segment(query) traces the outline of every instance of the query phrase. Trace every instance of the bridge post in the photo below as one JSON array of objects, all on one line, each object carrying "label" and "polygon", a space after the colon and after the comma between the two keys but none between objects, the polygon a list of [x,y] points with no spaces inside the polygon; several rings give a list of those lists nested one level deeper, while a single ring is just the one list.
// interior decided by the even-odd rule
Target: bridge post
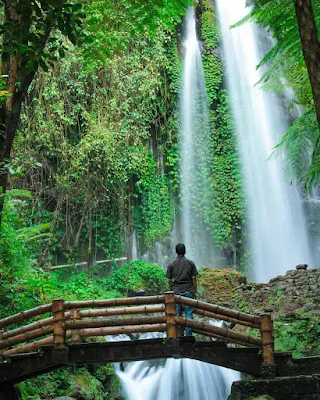
[{"label": "bridge post", "polygon": [[[81,343],[82,341],[81,335],[80,334],[80,330],[76,329],[73,329],[71,333],[71,342],[74,343]],[[71,319],[75,321],[81,319],[80,312],[80,310],[78,309],[75,309],[71,310]]]},{"label": "bridge post", "polygon": [[263,362],[261,366],[261,376],[266,378],[275,376],[276,370],[274,355],[274,341],[273,322],[270,314],[262,314],[260,317],[260,328],[262,343],[262,356]]},{"label": "bridge post", "polygon": [[53,325],[53,341],[54,345],[53,352],[53,358],[55,362],[63,362],[67,356],[68,350],[65,344],[66,335],[65,326],[64,299],[55,299],[52,303]]},{"label": "bridge post", "polygon": [[175,321],[176,313],[176,307],[174,297],[174,292],[170,291],[171,292],[165,292],[165,311],[166,319],[167,333],[167,337],[168,339],[173,338],[177,338],[177,326]]}]

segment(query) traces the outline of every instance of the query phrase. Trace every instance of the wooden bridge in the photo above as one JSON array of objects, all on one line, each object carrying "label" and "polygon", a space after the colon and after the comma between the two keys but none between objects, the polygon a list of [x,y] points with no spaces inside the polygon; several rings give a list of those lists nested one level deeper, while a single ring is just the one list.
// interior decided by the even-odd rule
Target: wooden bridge
[{"label": "wooden bridge", "polygon": [[[288,365],[295,365],[290,354],[274,354],[273,323],[269,314],[252,315],[196,300],[174,295],[171,291],[163,295],[157,296],[66,302],[62,299],[55,300],[51,303],[0,320],[0,399],[2,386],[9,386],[26,379],[65,366],[112,362],[145,360],[163,358],[190,358],[226,367],[256,376],[288,375]],[[106,341],[104,336],[124,334],[130,335],[148,332],[166,332],[166,338],[122,341]],[[224,321],[251,329],[257,334],[252,336],[209,324],[212,319]],[[194,313],[198,316],[197,320],[186,319],[176,315],[176,303],[194,308]],[[179,329],[189,327],[199,334],[202,341],[196,340],[192,337],[179,337]],[[301,368],[301,362],[296,369]]]}]

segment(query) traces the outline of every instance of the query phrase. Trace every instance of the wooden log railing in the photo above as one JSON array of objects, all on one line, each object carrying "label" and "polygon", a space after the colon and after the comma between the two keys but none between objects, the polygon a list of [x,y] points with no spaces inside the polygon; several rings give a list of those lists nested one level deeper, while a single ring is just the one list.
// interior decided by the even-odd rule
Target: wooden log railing
[{"label": "wooden log railing", "polygon": [[[262,349],[262,361],[264,366],[274,366],[274,354],[273,323],[269,314],[252,315],[196,300],[176,295],[172,292],[166,292],[164,295],[114,299],[65,302],[63,299],[58,299],[49,304],[25,311],[0,320],[0,361],[13,354],[35,351],[44,345],[52,344],[54,351],[67,351],[68,343],[79,343],[88,338],[98,336],[155,332],[166,332],[167,338],[172,340],[178,336],[179,328],[189,327],[199,334],[222,341],[248,347],[256,347]],[[260,337],[250,335],[210,324],[211,319],[216,319],[254,329],[259,333]],[[176,304],[186,307],[192,307],[195,314],[206,320],[192,320],[176,315]],[[7,329],[12,325],[21,324],[18,328]]]}]

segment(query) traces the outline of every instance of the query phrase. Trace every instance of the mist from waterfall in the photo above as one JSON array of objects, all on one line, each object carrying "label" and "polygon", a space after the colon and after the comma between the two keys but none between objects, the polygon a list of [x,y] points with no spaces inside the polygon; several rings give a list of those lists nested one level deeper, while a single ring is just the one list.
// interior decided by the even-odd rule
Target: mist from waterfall
[{"label": "mist from waterfall", "polygon": [[183,74],[183,82],[180,106],[180,117],[181,131],[180,144],[181,154],[180,171],[182,212],[181,213],[181,236],[187,250],[187,257],[192,259],[199,266],[212,266],[214,260],[213,249],[213,244],[206,230],[204,216],[209,214],[213,201],[210,197],[210,182],[211,168],[210,137],[209,111],[199,42],[197,38],[194,8],[189,7],[187,11],[184,25],[183,48],[184,55],[183,60],[184,69]]},{"label": "mist from waterfall", "polygon": [[266,43],[266,36],[259,26],[254,23],[248,22],[232,30],[229,26],[241,20],[251,10],[245,7],[246,0],[217,0],[218,11],[223,50],[223,55],[226,71],[227,84],[235,123],[235,127],[242,160],[243,174],[246,187],[248,202],[249,237],[250,249],[252,253],[253,273],[252,277],[255,281],[264,282],[294,267],[300,263],[312,263],[308,246],[307,235],[301,201],[297,188],[286,182],[284,171],[284,157],[272,157],[268,160],[275,145],[279,143],[280,139],[288,128],[288,114],[277,95],[264,91],[257,85],[263,74],[261,68],[255,69],[265,54],[259,45],[259,38]]}]

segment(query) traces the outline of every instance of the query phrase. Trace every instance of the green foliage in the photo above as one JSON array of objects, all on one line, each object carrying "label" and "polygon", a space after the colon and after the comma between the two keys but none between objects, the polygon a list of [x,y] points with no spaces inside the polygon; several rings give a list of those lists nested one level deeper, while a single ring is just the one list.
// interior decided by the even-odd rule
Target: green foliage
[{"label": "green foliage", "polygon": [[[94,275],[92,277],[92,272],[87,270],[80,273],[76,273],[68,280],[64,280],[62,273],[56,272],[42,278],[45,285],[43,292],[43,295],[45,302],[49,302],[58,297],[62,297],[66,300],[104,299],[121,297],[120,291],[116,288],[114,288],[110,285],[106,285],[105,278],[100,278]],[[31,284],[27,281],[27,285]]]},{"label": "green foliage", "polygon": [[112,400],[119,399],[115,389],[119,389],[119,383],[117,379],[114,375],[114,369],[112,365],[107,364],[100,366],[93,366],[90,370],[87,368],[68,368],[45,374],[23,382],[17,385],[21,400],[30,400],[28,399],[40,400],[44,398],[51,399],[60,396],[70,396],[84,400]]},{"label": "green foliage", "polygon": [[280,142],[276,147],[274,156],[277,156],[278,151],[283,149],[285,150],[287,159],[285,164],[287,177],[291,181],[304,184],[307,191],[311,191],[320,181],[320,158],[319,149],[317,143],[319,136],[318,126],[314,110],[305,112],[300,118],[295,121],[283,137]]},{"label": "green foliage", "polygon": [[[292,0],[274,0],[260,1],[256,0],[251,13],[236,25],[240,24],[248,20],[252,20],[266,27],[275,39],[274,45],[261,61],[258,67],[267,67],[265,72],[260,82],[266,90],[282,91],[288,87],[293,88],[295,95],[292,106],[296,103],[303,107],[305,114],[292,125],[277,147],[284,150],[286,157],[286,167],[290,181],[296,180],[304,185],[306,190],[310,191],[319,184],[320,179],[319,130],[315,125],[315,108],[308,73],[302,51],[294,4]],[[319,1],[313,1],[312,5],[318,30],[320,33],[320,5]]]},{"label": "green foliage", "polygon": [[220,58],[216,54],[219,38],[219,32],[214,9],[209,1],[205,1],[203,5],[202,22],[202,38],[204,42],[203,63],[208,101],[210,108],[210,115],[212,158],[210,189],[213,196],[213,203],[207,213],[206,220],[209,225],[209,229],[214,239],[215,245],[230,253],[239,252],[243,258],[237,261],[244,270],[248,264],[245,258],[243,239],[245,233],[243,229],[243,223],[245,219],[245,204],[241,178],[239,156],[237,151],[231,114],[227,94],[223,87],[223,69]]},{"label": "green foliage", "polygon": [[139,217],[135,223],[135,225],[139,230],[139,234],[142,235],[147,246],[151,246],[155,241],[160,239],[170,232],[173,221],[173,213],[170,195],[168,187],[168,183],[166,177],[160,177],[155,175],[150,187],[141,197],[141,202],[135,215]]},{"label": "green foliage", "polygon": [[0,318],[15,312],[21,311],[26,308],[32,308],[34,304],[38,304],[40,299],[34,289],[24,287],[24,281],[33,275],[34,271],[33,267],[37,253],[42,249],[43,242],[46,238],[42,232],[49,227],[36,225],[27,226],[26,221],[23,217],[27,211],[30,201],[30,193],[23,191],[8,191],[5,197],[4,212],[0,237]]},{"label": "green foliage", "polygon": [[150,2],[142,0],[134,1],[119,0],[106,2],[102,0],[91,0],[85,2],[83,9],[85,16],[85,29],[82,33],[81,42],[81,47],[83,52],[84,58],[89,61],[89,68],[92,64],[96,67],[104,64],[105,58],[115,51],[124,50],[132,45],[132,39],[135,40],[143,35],[154,42],[160,22],[167,30],[172,30],[177,22],[181,21],[181,17],[185,12],[185,6],[192,2],[188,0],[161,0],[151,6]]},{"label": "green foliage", "polygon": [[317,315],[305,314],[298,315],[294,318],[288,318],[282,317],[275,322],[275,347],[276,351],[288,351],[293,352],[293,356],[298,357],[316,355],[320,355],[320,329],[319,318]]},{"label": "green foliage", "polygon": [[116,290],[122,293],[136,292],[141,289],[148,293],[163,293],[167,288],[167,279],[163,270],[158,264],[151,264],[145,261],[136,261],[124,266],[105,279],[106,288]]},{"label": "green foliage", "polygon": [[[88,249],[102,258],[120,256],[123,252],[123,239],[125,227],[132,227],[132,205],[139,211],[143,203],[146,207],[140,214],[135,211],[134,224],[148,247],[155,238],[159,238],[169,231],[173,213],[171,205],[169,186],[176,185],[177,173],[176,155],[164,156],[165,171],[160,167],[157,153],[164,152],[164,147],[176,148],[175,136],[178,126],[175,113],[177,82],[179,71],[177,54],[170,42],[172,35],[159,26],[151,42],[144,34],[131,41],[130,48],[118,53],[114,58],[106,61],[103,68],[88,71],[86,58],[73,47],[69,46],[67,57],[58,63],[51,73],[40,73],[34,87],[36,95],[24,109],[21,132],[16,144],[15,154],[12,163],[12,169],[21,168],[22,174],[13,176],[16,187],[32,181],[33,203],[32,218],[41,224],[53,220],[52,228],[54,235],[50,240],[50,246],[69,260],[87,256]],[[154,145],[152,154],[147,148],[146,143],[151,135]]]}]

